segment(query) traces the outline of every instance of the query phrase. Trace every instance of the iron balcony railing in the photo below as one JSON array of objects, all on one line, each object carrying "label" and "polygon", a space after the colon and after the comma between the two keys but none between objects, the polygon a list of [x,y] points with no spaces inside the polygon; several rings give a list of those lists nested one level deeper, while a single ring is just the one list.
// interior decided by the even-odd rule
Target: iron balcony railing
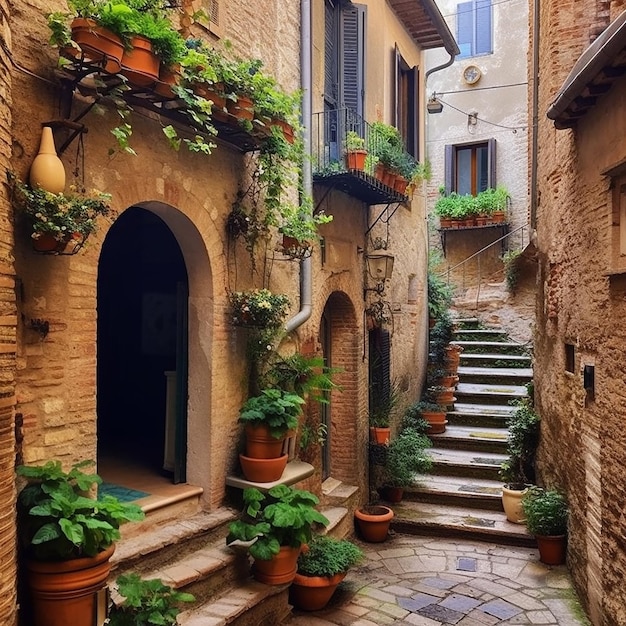
[{"label": "iron balcony railing", "polygon": [[[370,204],[406,201],[408,197],[376,178],[376,155],[380,153],[384,141],[379,133],[374,132],[371,125],[350,108],[341,108],[324,111],[313,115],[311,136],[312,146],[312,165],[314,181],[331,185]],[[367,152],[364,171],[348,168],[346,161],[346,144],[350,133],[354,133],[364,140],[364,148]]]}]

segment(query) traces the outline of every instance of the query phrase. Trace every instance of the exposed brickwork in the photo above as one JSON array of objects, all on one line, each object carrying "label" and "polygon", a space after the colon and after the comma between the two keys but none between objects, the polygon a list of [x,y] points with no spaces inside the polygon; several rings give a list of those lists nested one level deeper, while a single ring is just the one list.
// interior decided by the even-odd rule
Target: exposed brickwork
[{"label": "exposed brickwork", "polygon": [[[569,2],[553,0],[541,3],[538,197],[537,229],[540,264],[535,341],[536,396],[542,420],[539,466],[542,482],[567,490],[571,508],[568,565],[594,624],[612,626],[625,623],[626,589],[623,583],[626,572],[626,547],[623,540],[625,467],[624,452],[626,441],[623,424],[626,407],[623,367],[626,336],[624,329],[626,284],[622,274],[610,275],[612,254],[611,223],[612,210],[611,179],[602,173],[626,158],[623,100],[626,93],[626,81],[619,79],[578,124],[575,130],[555,131],[553,123],[543,115],[572,67],[592,39],[624,9],[624,2]],[[595,368],[595,398],[584,390],[582,371],[585,364]],[[576,345],[576,366],[574,374],[565,371],[564,342]]]}]

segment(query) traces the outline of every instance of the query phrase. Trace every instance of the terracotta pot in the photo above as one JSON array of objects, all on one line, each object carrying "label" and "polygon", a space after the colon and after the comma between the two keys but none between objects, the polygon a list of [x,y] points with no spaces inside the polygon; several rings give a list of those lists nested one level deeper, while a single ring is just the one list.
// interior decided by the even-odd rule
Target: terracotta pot
[{"label": "terracotta pot", "polygon": [[289,583],[294,579],[297,569],[297,560],[300,553],[300,548],[295,548],[288,546],[282,546],[278,554],[268,561],[260,560],[255,560],[252,567],[252,571],[254,578],[260,582],[271,585],[276,585]]},{"label": "terracotta pot", "polygon": [[399,503],[403,500],[404,490],[402,487],[384,486],[381,491],[381,495],[387,502],[394,503]]},{"label": "terracotta pot", "polygon": [[297,573],[290,587],[290,602],[295,605],[298,609],[308,611],[314,611],[322,609],[327,605],[339,584],[345,577],[347,573],[340,573],[330,577],[305,576]]},{"label": "terracotta pot", "polygon": [[153,51],[151,41],[140,35],[134,35],[131,39],[132,49],[124,51],[121,62],[122,66],[121,74],[127,77],[130,84],[141,87],[147,87],[152,85],[158,80],[160,63],[158,56]]},{"label": "terracotta pot", "polygon": [[459,376],[452,374],[441,377],[439,384],[443,387],[455,387],[459,380]]},{"label": "terracotta pot", "polygon": [[266,459],[276,458],[281,456],[284,441],[286,436],[277,439],[271,435],[269,427],[265,424],[246,424],[245,428],[246,440],[246,455],[251,458]]},{"label": "terracotta pot", "polygon": [[345,156],[345,160],[347,169],[352,170],[364,170],[365,164],[365,160],[367,156],[367,151],[363,150],[352,150],[346,152]]},{"label": "terracotta pot", "polygon": [[55,239],[53,235],[49,233],[42,233],[40,237],[32,239],[32,245],[34,250],[38,252],[55,252],[59,253],[65,251],[70,239],[61,241]]},{"label": "terracotta pot", "polygon": [[372,442],[379,444],[384,445],[388,443],[390,439],[390,427],[370,427],[370,438]]},{"label": "terracotta pot", "polygon": [[408,180],[402,176],[397,175],[394,186],[395,191],[400,194],[405,195],[406,190],[408,185]]},{"label": "terracotta pot", "polygon": [[112,566],[109,561],[116,547],[112,546],[92,558],[83,558],[52,562],[26,561],[28,583],[31,593],[34,621],[33,626],[93,626],[97,603],[97,593],[103,589]]},{"label": "terracotta pot", "polygon": [[31,166],[29,176],[29,180],[31,187],[39,187],[44,190],[56,194],[63,192],[65,188],[66,177],[63,163],[58,156],[56,151],[52,129],[50,126],[43,126],[39,150]]},{"label": "terracotta pot", "polygon": [[245,95],[237,94],[237,101],[227,100],[226,107],[229,113],[240,119],[252,121],[254,118],[254,110],[253,106],[254,104],[251,98]]},{"label": "terracotta pot", "polygon": [[226,97],[223,94],[223,83],[210,84],[204,83],[198,83],[193,86],[194,93],[212,102],[214,108],[224,111],[227,105]]},{"label": "terracotta pot", "polygon": [[528,490],[527,486],[522,485],[504,484],[502,490],[502,502],[507,521],[518,524],[525,524],[525,517],[521,503],[522,497]]},{"label": "terracotta pot", "polygon": [[172,88],[173,86],[178,85],[181,77],[180,70],[180,64],[177,64],[172,67],[161,65],[159,72],[159,78],[154,87],[154,91],[155,93],[164,97],[172,99],[177,97]]},{"label": "terracotta pot", "polygon": [[440,218],[440,228],[451,228],[452,226],[452,222],[453,220],[449,218]]},{"label": "terracotta pot", "polygon": [[284,471],[288,461],[288,455],[286,454],[277,458],[261,459],[248,457],[240,453],[239,458],[243,473],[246,480],[257,483],[267,483],[276,481],[280,479]]},{"label": "terracotta pot", "polygon": [[385,166],[381,163],[377,163],[376,165],[375,172],[375,176],[378,180],[382,182],[384,181],[385,171]]},{"label": "terracotta pot", "polygon": [[[124,53],[124,47],[122,41],[116,34],[98,25],[92,19],[76,18],[71,23],[71,37],[74,42],[79,45],[82,53],[82,60],[87,63],[99,64],[106,73],[117,74],[121,68],[121,60]],[[81,54],[75,47],[69,46],[63,49],[63,55],[72,58],[80,58]]]},{"label": "terracotta pot", "polygon": [[292,126],[285,121],[281,119],[277,118],[273,118],[270,123],[270,126],[278,126],[282,130],[285,140],[291,144],[293,144],[295,140],[295,136],[294,131]]},{"label": "terracotta pot", "polygon": [[422,412],[422,417],[429,423],[429,427],[426,434],[440,434],[445,432],[448,421],[447,421],[445,412],[426,412]]},{"label": "terracotta pot", "polygon": [[394,189],[395,185],[396,174],[390,170],[389,169],[385,169],[383,180],[383,183],[388,186]]},{"label": "terracotta pot", "polygon": [[497,211],[492,214],[491,219],[493,223],[504,223],[506,219],[506,217],[505,212],[501,211]]},{"label": "terracotta pot", "polygon": [[388,507],[380,505],[362,507],[355,510],[354,514],[358,528],[363,539],[368,542],[372,542],[376,543],[385,541],[387,537],[389,528],[391,521],[394,516],[393,510]]},{"label": "terracotta pot", "polygon": [[451,388],[446,388],[435,393],[435,402],[443,406],[448,406],[452,405],[455,401],[454,392],[454,387],[449,387]]},{"label": "terracotta pot", "polygon": [[537,543],[541,562],[550,565],[560,565],[566,563],[566,539],[566,535],[552,536],[538,536],[535,537]]}]

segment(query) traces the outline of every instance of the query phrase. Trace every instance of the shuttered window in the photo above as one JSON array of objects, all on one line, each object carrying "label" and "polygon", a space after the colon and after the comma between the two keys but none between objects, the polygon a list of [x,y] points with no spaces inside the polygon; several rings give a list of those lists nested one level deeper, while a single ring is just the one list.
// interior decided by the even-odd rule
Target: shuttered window
[{"label": "shuttered window", "polygon": [[419,75],[417,67],[409,67],[396,46],[394,52],[395,78],[395,126],[399,130],[407,152],[419,160],[419,120],[418,95]]},{"label": "shuttered window", "polygon": [[222,4],[227,0],[202,0],[201,7],[208,17],[208,23],[203,20],[202,23],[213,34],[218,37],[221,37],[223,33]]},{"label": "shuttered window", "polygon": [[391,391],[390,360],[391,338],[389,330],[377,328],[369,332],[369,406],[370,414],[374,414],[389,403]]},{"label": "shuttered window", "polygon": [[445,145],[445,183],[446,193],[455,192],[462,194],[470,194],[474,195],[488,188],[496,188],[496,139],[489,139],[488,141],[469,144],[451,145]]},{"label": "shuttered window", "polygon": [[493,53],[492,34],[492,13],[491,0],[473,0],[466,2],[462,2],[457,5],[457,40],[461,53],[460,58]]}]

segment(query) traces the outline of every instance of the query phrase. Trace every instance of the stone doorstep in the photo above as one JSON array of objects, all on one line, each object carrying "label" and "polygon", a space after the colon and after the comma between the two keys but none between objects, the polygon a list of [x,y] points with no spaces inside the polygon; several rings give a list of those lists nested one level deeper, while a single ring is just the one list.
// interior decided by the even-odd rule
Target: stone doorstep
[{"label": "stone doorstep", "polygon": [[391,527],[397,532],[418,535],[431,535],[461,538],[522,546],[536,547],[535,539],[529,534],[525,525],[514,524],[507,521],[504,513],[500,511],[482,510],[466,507],[451,505],[404,501],[398,505],[394,505],[395,516]]}]

